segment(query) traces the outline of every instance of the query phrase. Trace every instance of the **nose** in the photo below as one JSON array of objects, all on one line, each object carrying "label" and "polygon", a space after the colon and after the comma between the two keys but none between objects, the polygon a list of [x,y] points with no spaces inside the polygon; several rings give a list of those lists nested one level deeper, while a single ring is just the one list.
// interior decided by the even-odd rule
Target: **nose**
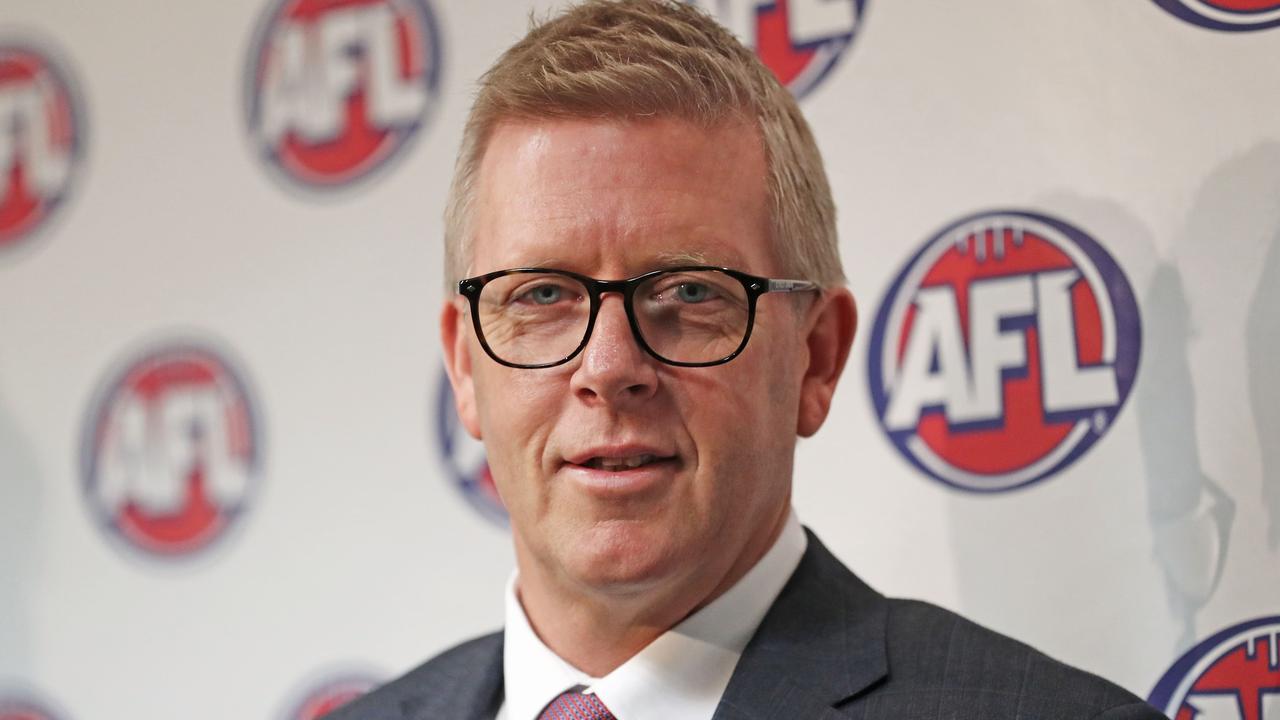
[{"label": "nose", "polygon": [[601,300],[601,305],[590,337],[571,378],[571,388],[575,395],[586,402],[613,405],[619,405],[643,401],[653,396],[658,386],[657,362],[640,347],[627,319],[622,298],[614,294],[605,294]]}]

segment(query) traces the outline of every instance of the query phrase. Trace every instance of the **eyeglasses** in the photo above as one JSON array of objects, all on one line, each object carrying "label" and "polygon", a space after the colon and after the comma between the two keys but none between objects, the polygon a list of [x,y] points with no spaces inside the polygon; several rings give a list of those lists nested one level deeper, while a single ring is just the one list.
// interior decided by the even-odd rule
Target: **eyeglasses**
[{"label": "eyeglasses", "polygon": [[744,350],[753,328],[757,300],[762,294],[819,291],[817,283],[800,280],[767,279],[723,267],[687,266],[653,271],[625,280],[599,280],[568,271],[540,268],[519,268],[498,271],[459,281],[458,292],[469,300],[475,332],[482,347],[493,360],[508,367],[531,369],[553,367],[570,361],[587,345],[605,292],[621,293],[626,315],[637,342],[648,354],[665,363],[685,367],[703,367],[726,363]]}]

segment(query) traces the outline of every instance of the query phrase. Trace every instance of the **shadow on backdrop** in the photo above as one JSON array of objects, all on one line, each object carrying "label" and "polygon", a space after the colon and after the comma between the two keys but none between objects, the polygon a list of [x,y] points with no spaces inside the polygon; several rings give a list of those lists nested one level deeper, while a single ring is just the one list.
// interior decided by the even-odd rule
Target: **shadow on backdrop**
[{"label": "shadow on backdrop", "polygon": [[[1194,311],[1202,328],[1245,313],[1244,348],[1224,347],[1219,350],[1234,357],[1243,350],[1249,404],[1261,456],[1261,491],[1259,497],[1237,497],[1247,508],[1258,506],[1266,516],[1266,542],[1274,551],[1280,543],[1280,398],[1280,374],[1276,360],[1280,347],[1280,242],[1280,143],[1267,141],[1234,156],[1215,169],[1204,182],[1191,206],[1186,231],[1178,237],[1175,253],[1183,267],[1209,273],[1219,292],[1196,298]],[[1250,303],[1243,302],[1250,287],[1256,288]],[[1247,284],[1256,277],[1256,286]]]},{"label": "shadow on backdrop", "polygon": [[1180,652],[1191,646],[1197,638],[1195,619],[1220,583],[1236,507],[1226,491],[1205,474],[1202,465],[1195,425],[1196,403],[1189,358],[1194,332],[1182,278],[1175,265],[1163,261],[1156,270],[1143,302],[1145,326],[1143,376],[1138,387],[1137,407],[1140,447],[1145,461],[1148,505],[1155,555],[1163,571],[1169,606],[1181,626],[1175,649]]},{"label": "shadow on backdrop", "polygon": [[[1267,545],[1273,552],[1280,549],[1280,224],[1269,243],[1256,292],[1249,309],[1246,322],[1246,340],[1250,402],[1261,454],[1262,482],[1262,502],[1267,514]],[[1276,168],[1280,173],[1280,158],[1272,158],[1270,162],[1277,163]],[[1271,201],[1280,205],[1280,194],[1272,196]]]},{"label": "shadow on backdrop", "polygon": [[[1205,178],[1189,208],[1186,226],[1174,239],[1169,261],[1156,272],[1146,301],[1152,353],[1162,353],[1161,363],[1150,363],[1140,407],[1143,445],[1151,491],[1149,496],[1156,554],[1165,572],[1170,603],[1183,625],[1177,650],[1186,650],[1209,628],[1196,629],[1195,616],[1217,592],[1234,532],[1239,532],[1236,511],[1267,514],[1270,542],[1275,548],[1280,482],[1280,409],[1280,381],[1274,358],[1280,347],[1276,331],[1280,323],[1280,264],[1275,247],[1280,234],[1280,144],[1270,141],[1227,159]],[[1218,372],[1247,372],[1246,402],[1251,405],[1262,457],[1261,498],[1246,497],[1248,478],[1208,477],[1203,469],[1195,429],[1196,404],[1192,394],[1181,395],[1192,379],[1186,352],[1200,330],[1211,343]],[[1246,308],[1249,283],[1256,275],[1267,247],[1271,246],[1244,328],[1247,357],[1241,358],[1239,319]],[[1236,538],[1235,544],[1250,554],[1251,538]],[[1184,277],[1195,279],[1193,297],[1189,302]],[[1219,406],[1210,417],[1215,423],[1223,410]]]},{"label": "shadow on backdrop", "polygon": [[3,399],[0,395],[0,574],[3,578],[0,582],[0,668],[28,669],[33,659],[28,628],[32,588],[36,580],[40,513],[40,479],[34,453]]}]

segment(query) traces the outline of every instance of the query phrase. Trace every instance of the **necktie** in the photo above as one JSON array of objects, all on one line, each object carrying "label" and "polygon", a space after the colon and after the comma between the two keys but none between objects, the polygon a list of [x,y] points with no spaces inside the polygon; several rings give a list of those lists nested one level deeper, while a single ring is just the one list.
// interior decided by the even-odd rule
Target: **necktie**
[{"label": "necktie", "polygon": [[538,720],[616,720],[616,718],[596,695],[582,693],[575,690],[570,690],[558,696],[538,715]]}]

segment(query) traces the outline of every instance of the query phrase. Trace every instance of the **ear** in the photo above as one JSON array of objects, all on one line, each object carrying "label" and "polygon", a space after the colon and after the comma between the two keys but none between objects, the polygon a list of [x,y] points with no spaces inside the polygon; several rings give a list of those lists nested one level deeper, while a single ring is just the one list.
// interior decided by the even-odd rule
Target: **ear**
[{"label": "ear", "polygon": [[480,428],[472,369],[469,317],[462,298],[454,297],[446,301],[441,313],[440,328],[445,367],[453,392],[457,414],[468,433],[477,439],[481,439]]},{"label": "ear", "polygon": [[811,436],[821,427],[828,415],[833,395],[848,358],[857,327],[857,308],[853,297],[848,288],[842,288],[823,291],[816,304],[810,311],[812,319],[804,339],[807,349],[808,363],[801,380],[799,411],[797,421],[797,433],[803,437]]}]

